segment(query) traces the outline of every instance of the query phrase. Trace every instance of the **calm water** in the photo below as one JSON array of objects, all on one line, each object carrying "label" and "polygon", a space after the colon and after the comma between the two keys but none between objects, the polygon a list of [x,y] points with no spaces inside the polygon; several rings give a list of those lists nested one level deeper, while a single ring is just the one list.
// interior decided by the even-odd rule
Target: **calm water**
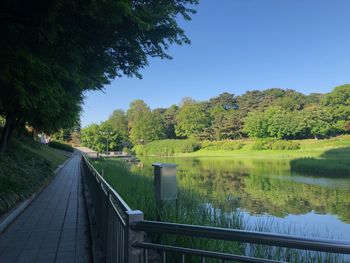
[{"label": "calm water", "polygon": [[226,214],[229,210],[237,209],[241,210],[245,222],[248,228],[268,230],[273,232],[286,233],[350,240],[350,178],[329,178],[296,174],[290,171],[289,160],[266,160],[250,159],[246,160],[218,158],[152,158],[142,158],[141,164],[135,165],[131,168],[137,172],[153,177],[153,170],[151,166],[152,162],[165,162],[178,164],[177,177],[179,187],[186,189],[202,196],[205,204],[215,209],[218,207],[218,202],[224,202],[228,204]]}]

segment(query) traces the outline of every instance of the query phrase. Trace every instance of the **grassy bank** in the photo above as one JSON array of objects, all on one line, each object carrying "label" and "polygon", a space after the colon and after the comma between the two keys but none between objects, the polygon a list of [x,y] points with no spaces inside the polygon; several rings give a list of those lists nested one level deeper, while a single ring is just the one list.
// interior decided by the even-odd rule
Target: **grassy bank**
[{"label": "grassy bank", "polygon": [[275,146],[271,146],[272,149],[261,149],[261,141],[259,141],[248,139],[224,142],[215,142],[208,146],[208,142],[204,142],[200,143],[200,147],[196,147],[191,151],[176,151],[175,145],[180,143],[177,141],[188,141],[186,140],[165,140],[155,141],[138,148],[143,148],[143,151],[139,149],[140,150],[135,153],[150,156],[165,156],[188,157],[215,157],[220,156],[250,158],[289,158],[289,159],[305,157],[320,157],[327,151],[337,148],[349,148],[349,150],[343,150],[346,156],[350,157],[350,134],[329,139],[319,140],[310,139],[304,140],[283,141],[275,143]]},{"label": "grassy bank", "polygon": [[247,159],[279,159],[290,160],[291,171],[307,175],[326,176],[350,176],[350,134],[329,139],[319,140],[310,139],[306,140],[280,141],[272,140],[253,140],[249,139],[233,141],[227,141],[211,142],[207,141],[201,142],[197,142],[189,140],[165,140],[155,141],[145,145],[136,147],[136,154],[144,156],[164,156],[187,157],[221,157]]},{"label": "grassy bank", "polygon": [[4,213],[23,200],[39,190],[51,180],[53,176],[53,172],[55,168],[69,157],[65,152],[41,145],[29,139],[25,140],[12,140],[5,154],[0,155],[0,215]]}]

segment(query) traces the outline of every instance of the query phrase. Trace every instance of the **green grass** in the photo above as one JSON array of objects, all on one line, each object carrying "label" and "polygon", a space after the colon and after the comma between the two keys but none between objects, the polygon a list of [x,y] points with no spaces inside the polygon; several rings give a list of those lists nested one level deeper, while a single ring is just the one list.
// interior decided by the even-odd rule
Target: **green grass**
[{"label": "green grass", "polygon": [[336,153],[337,157],[345,157],[350,158],[350,135],[345,135],[334,138],[321,140],[307,139],[309,140],[298,140],[292,141],[300,144],[300,149],[294,150],[254,150],[255,140],[248,139],[243,141],[244,145],[241,149],[232,151],[225,150],[221,150],[201,149],[195,152],[187,153],[181,153],[175,154],[175,156],[182,157],[224,157],[257,158],[276,158],[291,159],[305,157],[310,157],[321,158],[324,153],[330,150],[338,148],[344,148],[343,153]]},{"label": "green grass", "polygon": [[57,166],[65,161],[69,157],[64,152],[41,145],[30,140],[27,139],[22,141],[12,140],[8,147],[7,151],[2,155],[0,155],[0,214],[4,213],[23,200],[39,190],[51,180],[53,176],[53,171]]},{"label": "green grass", "polygon": [[252,139],[246,139],[234,141],[211,142],[205,141],[200,143],[195,141],[187,140],[161,140],[152,142],[145,145],[136,146],[136,155],[151,156],[165,156],[188,157],[229,157],[252,158],[276,158],[291,159],[307,157],[311,157],[320,158],[322,154],[329,150],[339,148],[344,148],[344,153],[346,156],[350,157],[350,150],[346,149],[345,148],[350,147],[350,135],[345,135],[334,138],[319,140],[310,139],[304,140],[282,141],[278,141],[268,145],[271,149],[259,150],[257,146],[257,141]]},{"label": "green grass", "polygon": [[56,167],[61,164],[69,157],[69,153],[60,150],[45,146],[39,145],[35,145],[36,143],[34,144],[24,144],[22,145],[23,147],[34,155],[37,155],[46,160],[49,161],[52,167]]},{"label": "green grass", "polygon": [[69,144],[61,141],[53,140],[54,141],[50,141],[48,145],[49,147],[57,149],[62,150],[69,152],[73,152],[74,150],[74,148]]}]

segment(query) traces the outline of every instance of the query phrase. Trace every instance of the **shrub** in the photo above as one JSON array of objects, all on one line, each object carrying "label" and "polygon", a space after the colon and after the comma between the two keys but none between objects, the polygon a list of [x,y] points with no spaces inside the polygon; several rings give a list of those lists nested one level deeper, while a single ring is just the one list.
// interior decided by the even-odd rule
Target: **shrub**
[{"label": "shrub", "polygon": [[55,141],[50,141],[48,145],[53,148],[62,150],[70,152],[73,152],[74,150],[74,148],[69,144],[63,142],[57,141],[53,140]]},{"label": "shrub", "polygon": [[252,147],[253,150],[295,150],[300,149],[300,143],[291,141],[283,140],[270,139],[272,138],[269,139],[257,140]]},{"label": "shrub", "polygon": [[237,150],[241,149],[244,145],[245,144],[240,141],[203,141],[202,143],[202,147],[203,149],[214,150]]},{"label": "shrub", "polygon": [[147,155],[145,150],[145,146],[143,145],[136,145],[133,147],[133,151],[134,151],[136,155],[141,155],[139,156]]},{"label": "shrub", "polygon": [[132,150],[130,148],[124,147],[122,150],[122,152],[128,154],[126,155],[131,155],[132,154]]},{"label": "shrub", "polygon": [[191,139],[185,140],[168,139],[166,140],[159,140],[151,142],[145,145],[137,145],[132,149],[135,151],[136,155],[150,155],[167,156],[171,156],[177,153],[188,153],[196,151],[200,149],[202,145],[198,142],[194,140],[189,140]]}]

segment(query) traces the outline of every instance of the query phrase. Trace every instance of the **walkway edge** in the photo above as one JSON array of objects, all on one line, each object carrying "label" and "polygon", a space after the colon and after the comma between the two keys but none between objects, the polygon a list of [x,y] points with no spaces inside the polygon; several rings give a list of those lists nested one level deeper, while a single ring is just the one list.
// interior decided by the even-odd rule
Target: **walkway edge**
[{"label": "walkway edge", "polygon": [[[5,231],[10,224],[30,205],[33,201],[48,185],[48,184],[44,186],[39,190],[39,191],[33,194],[28,198],[18,204],[3,216],[5,218],[1,219],[0,226],[0,234]],[[71,155],[64,163],[60,165],[55,169],[54,173],[55,177],[69,161],[72,157]]]}]

